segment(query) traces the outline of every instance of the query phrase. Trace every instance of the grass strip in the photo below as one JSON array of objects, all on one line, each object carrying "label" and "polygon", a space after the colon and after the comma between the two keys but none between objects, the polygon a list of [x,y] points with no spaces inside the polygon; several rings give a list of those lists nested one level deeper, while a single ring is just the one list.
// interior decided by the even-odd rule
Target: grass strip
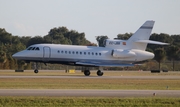
[{"label": "grass strip", "polygon": [[81,79],[77,78],[0,78],[0,88],[3,89],[117,89],[142,90],[167,90],[165,89],[172,90],[180,90],[180,85],[179,87],[180,81],[179,79],[133,79],[127,78],[129,79],[117,78],[79,78]]},{"label": "grass strip", "polygon": [[180,107],[180,98],[158,98],[154,97],[148,98],[111,98],[103,97],[105,98],[93,97],[0,97],[0,107],[43,107],[58,107],[62,106],[75,107],[91,107],[89,106],[98,107],[111,107],[115,106],[122,107]]}]

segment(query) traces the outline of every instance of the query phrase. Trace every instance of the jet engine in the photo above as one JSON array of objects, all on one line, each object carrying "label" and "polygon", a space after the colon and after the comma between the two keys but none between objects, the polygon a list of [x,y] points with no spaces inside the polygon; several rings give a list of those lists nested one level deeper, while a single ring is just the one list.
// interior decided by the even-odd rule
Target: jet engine
[{"label": "jet engine", "polygon": [[113,52],[111,54],[113,57],[122,58],[132,57],[136,56],[135,52],[133,52],[129,50],[128,50],[115,49],[111,51]]}]

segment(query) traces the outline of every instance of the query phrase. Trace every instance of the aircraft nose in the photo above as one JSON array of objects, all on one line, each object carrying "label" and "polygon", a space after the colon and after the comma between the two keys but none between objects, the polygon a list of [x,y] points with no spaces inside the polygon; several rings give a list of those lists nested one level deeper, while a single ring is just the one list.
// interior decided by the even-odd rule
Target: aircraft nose
[{"label": "aircraft nose", "polygon": [[14,58],[18,58],[19,54],[18,56],[18,53],[16,53],[11,56]]},{"label": "aircraft nose", "polygon": [[12,57],[16,59],[21,59],[23,56],[22,52],[18,52],[12,55]]}]

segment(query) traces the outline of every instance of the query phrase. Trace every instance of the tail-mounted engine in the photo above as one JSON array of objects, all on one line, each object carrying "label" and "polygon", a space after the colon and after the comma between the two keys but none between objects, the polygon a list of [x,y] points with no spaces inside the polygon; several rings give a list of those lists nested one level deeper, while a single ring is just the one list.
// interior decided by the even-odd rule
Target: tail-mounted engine
[{"label": "tail-mounted engine", "polygon": [[113,52],[110,54],[114,57],[121,58],[133,57],[137,55],[133,52],[128,50],[115,49],[111,51]]}]

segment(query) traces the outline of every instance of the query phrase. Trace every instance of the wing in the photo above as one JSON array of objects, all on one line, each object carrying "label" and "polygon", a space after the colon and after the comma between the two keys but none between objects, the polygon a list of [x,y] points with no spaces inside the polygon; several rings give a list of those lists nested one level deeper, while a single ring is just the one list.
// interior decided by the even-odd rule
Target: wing
[{"label": "wing", "polygon": [[76,62],[77,65],[87,66],[91,66],[102,67],[127,67],[134,66],[134,64],[103,64],[96,62]]}]

